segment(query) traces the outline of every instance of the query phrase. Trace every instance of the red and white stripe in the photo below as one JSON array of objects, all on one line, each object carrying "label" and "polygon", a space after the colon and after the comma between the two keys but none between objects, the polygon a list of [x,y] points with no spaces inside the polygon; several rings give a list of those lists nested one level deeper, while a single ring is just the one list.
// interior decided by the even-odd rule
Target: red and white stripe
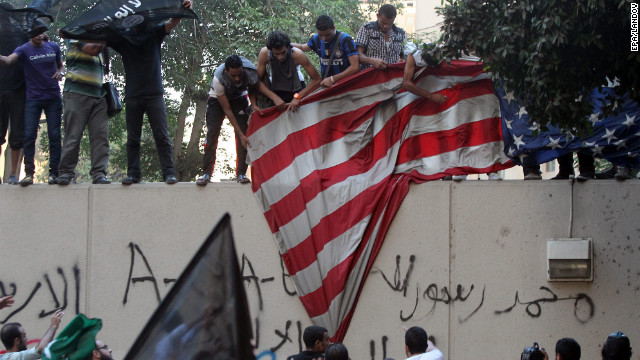
[{"label": "red and white stripe", "polygon": [[283,260],[304,306],[313,322],[327,328],[335,342],[343,339],[363,285],[391,221],[408,190],[409,181],[423,182],[449,175],[496,171],[512,166],[503,149],[499,104],[481,62],[455,61],[435,69],[428,68],[418,76],[417,83],[428,91],[445,93],[449,100],[440,105],[401,90],[403,64],[393,64],[383,71],[368,69],[329,88],[306,97],[297,112],[282,112],[272,109],[252,116],[248,132],[250,142],[249,157],[252,162],[252,188],[263,209],[265,217],[275,237]]}]

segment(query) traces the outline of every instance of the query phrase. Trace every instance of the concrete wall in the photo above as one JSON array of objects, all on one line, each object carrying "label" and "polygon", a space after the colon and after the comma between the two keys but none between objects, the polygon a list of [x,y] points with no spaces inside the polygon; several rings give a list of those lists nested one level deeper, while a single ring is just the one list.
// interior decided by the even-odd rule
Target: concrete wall
[{"label": "concrete wall", "polygon": [[[353,359],[404,358],[403,328],[418,325],[426,327],[448,359],[492,358],[517,359],[522,349],[535,341],[552,350],[557,339],[567,336],[576,338],[583,348],[583,359],[598,359],[599,347],[609,333],[620,329],[629,335],[633,346],[640,349],[640,182],[593,181],[584,184],[550,181],[469,181],[461,183],[435,182],[413,186],[396,217],[365,286],[345,342]],[[58,307],[65,307],[64,325],[79,311],[103,319],[104,326],[99,336],[114,349],[115,358],[123,357],[148,318],[223,213],[231,213],[237,250],[244,272],[259,351],[273,351],[278,360],[301,350],[301,329],[311,324],[281,266],[276,247],[249,187],[235,184],[215,183],[203,188],[184,183],[172,186],[156,183],[124,187],[118,184],[54,186],[39,184],[27,187],[0,185],[0,236],[2,247],[0,266],[0,292],[15,293],[15,306],[0,311],[0,322],[17,321],[23,323],[30,338],[40,338],[48,325],[48,314]],[[546,240],[553,237],[592,237],[594,242],[595,276],[594,282],[563,283],[546,281]]]}]

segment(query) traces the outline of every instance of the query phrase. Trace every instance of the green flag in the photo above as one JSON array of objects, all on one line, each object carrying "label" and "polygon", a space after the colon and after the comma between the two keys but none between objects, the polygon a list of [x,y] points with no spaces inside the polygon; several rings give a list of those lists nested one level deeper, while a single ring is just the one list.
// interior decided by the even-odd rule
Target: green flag
[{"label": "green flag", "polygon": [[49,360],[84,360],[95,348],[95,343],[96,335],[102,327],[102,323],[101,319],[96,318],[88,319],[84,314],[79,314],[71,320],[71,321],[45,349],[42,354],[42,359]]}]

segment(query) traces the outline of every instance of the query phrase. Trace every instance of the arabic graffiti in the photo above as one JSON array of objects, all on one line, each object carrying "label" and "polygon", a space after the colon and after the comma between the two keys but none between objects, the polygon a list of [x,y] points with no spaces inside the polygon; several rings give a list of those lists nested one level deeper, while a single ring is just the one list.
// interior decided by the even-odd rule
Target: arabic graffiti
[{"label": "arabic graffiti", "polygon": [[[575,296],[571,296],[560,298],[550,289],[542,285],[539,289],[544,291],[550,294],[550,297],[543,297],[527,302],[520,301],[518,292],[516,291],[514,303],[513,305],[503,310],[496,310],[495,312],[497,315],[510,312],[518,305],[526,305],[525,310],[528,315],[533,318],[539,318],[542,312],[541,303],[554,303],[559,301],[574,300],[574,315],[579,322],[584,323],[588,322],[594,315],[595,308],[593,300],[586,294],[580,293]],[[585,309],[581,310],[581,306],[585,306]]]}]

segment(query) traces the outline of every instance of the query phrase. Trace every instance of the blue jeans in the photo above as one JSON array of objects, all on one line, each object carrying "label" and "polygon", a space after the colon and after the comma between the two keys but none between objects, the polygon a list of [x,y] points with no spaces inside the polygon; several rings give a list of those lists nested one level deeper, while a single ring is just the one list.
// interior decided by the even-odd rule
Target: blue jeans
[{"label": "blue jeans", "polygon": [[41,113],[44,110],[46,117],[50,153],[49,156],[49,174],[57,177],[61,154],[61,133],[62,101],[61,97],[56,99],[38,100],[27,100],[25,104],[24,129],[24,162],[26,175],[34,176],[35,170],[34,158],[35,154],[35,145],[37,138]]}]

